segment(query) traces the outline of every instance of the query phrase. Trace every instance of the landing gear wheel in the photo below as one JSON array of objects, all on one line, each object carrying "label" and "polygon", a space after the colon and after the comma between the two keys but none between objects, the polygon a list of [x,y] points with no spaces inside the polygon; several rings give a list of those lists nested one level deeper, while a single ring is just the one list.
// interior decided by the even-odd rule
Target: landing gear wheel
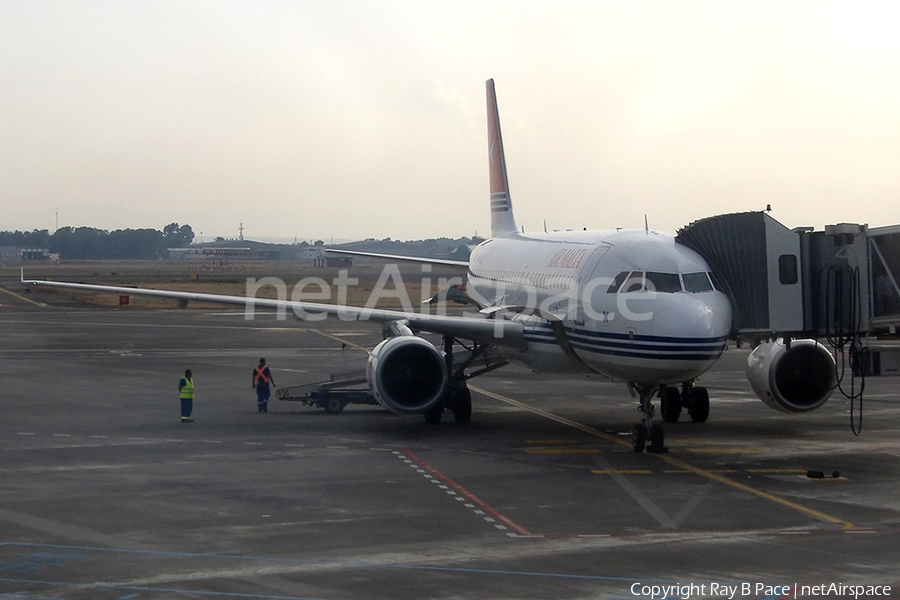
[{"label": "landing gear wheel", "polygon": [[665,387],[662,392],[660,403],[660,411],[664,422],[670,423],[677,422],[682,410],[682,405],[681,396],[677,389],[673,387]]},{"label": "landing gear wheel", "polygon": [[339,398],[335,397],[329,397],[325,402],[323,407],[327,414],[339,414],[344,408],[344,404]]},{"label": "landing gear wheel", "polygon": [[442,401],[435,406],[427,410],[424,414],[424,416],[426,423],[434,425],[439,424],[443,415],[444,407]]},{"label": "landing gear wheel", "polygon": [[453,393],[451,407],[456,423],[469,423],[471,418],[472,411],[471,394],[466,386],[462,385]]},{"label": "landing gear wheel", "polygon": [[635,424],[632,430],[632,444],[634,452],[638,453],[642,453],[645,448],[647,436],[647,430],[645,426],[641,424]]},{"label": "landing gear wheel", "polygon": [[669,451],[665,446],[664,441],[664,431],[662,426],[658,424],[654,424],[651,428],[650,433],[650,446],[647,451],[654,453],[664,453]]},{"label": "landing gear wheel", "polygon": [[689,409],[690,416],[693,422],[698,423],[704,422],[708,419],[710,408],[709,394],[705,387],[695,387],[691,394],[691,405]]}]

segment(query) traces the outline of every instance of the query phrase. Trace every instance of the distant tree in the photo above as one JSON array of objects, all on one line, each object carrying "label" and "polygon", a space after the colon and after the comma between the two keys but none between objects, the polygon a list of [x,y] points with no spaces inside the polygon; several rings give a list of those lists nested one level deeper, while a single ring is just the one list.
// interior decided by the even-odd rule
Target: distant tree
[{"label": "distant tree", "polygon": [[50,233],[46,230],[34,230],[30,232],[23,232],[19,231],[11,232],[0,232],[0,246],[10,246],[20,248],[49,248]]},{"label": "distant tree", "polygon": [[167,226],[163,232],[153,229],[127,229],[110,232],[90,227],[62,227],[51,235],[45,230],[22,234],[21,232],[7,233],[0,232],[0,245],[6,244],[21,247],[48,248],[50,252],[57,253],[64,259],[79,260],[123,259],[152,259],[164,256],[166,248],[189,245],[194,237],[193,229],[188,225],[179,226],[176,222]]},{"label": "distant tree", "polygon": [[194,233],[190,225],[185,225],[181,226],[177,223],[171,223],[163,228],[163,237],[166,241],[167,247],[182,247],[190,245],[194,238]]}]

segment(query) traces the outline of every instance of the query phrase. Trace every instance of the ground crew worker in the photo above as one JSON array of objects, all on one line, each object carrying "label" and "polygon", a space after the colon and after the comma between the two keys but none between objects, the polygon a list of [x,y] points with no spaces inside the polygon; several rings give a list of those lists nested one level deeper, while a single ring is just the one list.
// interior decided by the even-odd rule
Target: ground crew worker
[{"label": "ground crew worker", "polygon": [[182,423],[191,423],[195,421],[191,418],[194,393],[194,383],[192,379],[192,371],[187,369],[183,378],[179,382],[178,387],[181,405],[181,419]]},{"label": "ground crew worker", "polygon": [[275,385],[270,369],[266,364],[265,358],[261,358],[258,366],[254,368],[253,373],[252,384],[257,393],[258,408],[258,412],[263,413],[267,413],[267,404],[270,397],[270,383],[273,388]]}]

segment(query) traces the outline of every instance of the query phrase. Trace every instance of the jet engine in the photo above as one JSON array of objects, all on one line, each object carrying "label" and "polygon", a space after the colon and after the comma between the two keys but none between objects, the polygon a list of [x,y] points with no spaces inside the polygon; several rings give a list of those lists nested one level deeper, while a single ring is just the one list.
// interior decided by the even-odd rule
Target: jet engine
[{"label": "jet engine", "polygon": [[772,342],[765,342],[756,347],[748,358],[747,378],[758,397],[770,407],[783,412],[807,412],[821,407],[829,398],[836,384],[834,358],[825,346],[811,339],[792,340],[788,348],[781,338]]},{"label": "jet engine", "polygon": [[378,403],[385,408],[395,413],[404,414],[423,413],[441,402],[447,388],[449,377],[444,357],[433,345],[420,337],[405,335],[386,339],[377,345],[370,355],[367,367],[367,378],[369,387]]}]

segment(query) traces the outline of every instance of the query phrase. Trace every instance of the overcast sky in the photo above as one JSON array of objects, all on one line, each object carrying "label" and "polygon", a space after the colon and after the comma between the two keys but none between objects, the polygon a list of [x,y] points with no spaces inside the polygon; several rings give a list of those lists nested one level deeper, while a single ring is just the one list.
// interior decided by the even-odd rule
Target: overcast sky
[{"label": "overcast sky", "polygon": [[56,2],[0,0],[0,230],[54,229],[58,225],[160,229],[169,222],[188,223],[207,240],[215,236],[237,237],[240,222],[246,238],[355,239],[367,237],[403,239],[489,234],[485,79],[496,81],[513,205],[526,230],[578,228],[643,227],[645,213],[652,228],[672,232],[693,220],[722,213],[773,208],[772,216],[790,227],[857,221],[875,226],[900,223],[900,2],[490,2],[373,1],[209,2]]}]

